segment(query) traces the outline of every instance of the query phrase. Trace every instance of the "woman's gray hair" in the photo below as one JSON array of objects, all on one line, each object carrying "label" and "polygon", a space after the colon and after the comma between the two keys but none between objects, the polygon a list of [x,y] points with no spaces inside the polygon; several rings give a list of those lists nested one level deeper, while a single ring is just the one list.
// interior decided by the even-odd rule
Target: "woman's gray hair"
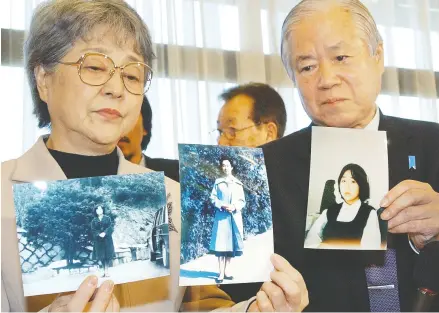
[{"label": "woman's gray hair", "polygon": [[144,57],[144,62],[151,66],[152,61],[155,57],[152,47],[152,41],[148,28],[136,11],[123,0],[50,0],[39,5],[33,14],[28,35],[24,45],[24,55],[25,67],[32,95],[34,106],[34,113],[38,119],[39,127],[50,126],[50,117],[46,103],[40,99],[34,71],[37,66],[42,66],[45,70],[50,72],[67,53],[78,39],[90,40],[93,29],[98,26],[107,26],[109,31],[114,32],[114,37],[118,45],[122,45],[132,38],[135,42],[135,52]]},{"label": "woman's gray hair", "polygon": [[376,24],[371,14],[361,1],[357,0],[301,0],[289,13],[284,21],[282,28],[281,43],[281,53],[282,61],[290,77],[294,78],[294,72],[291,65],[290,58],[291,53],[288,42],[291,36],[293,26],[300,22],[305,17],[313,13],[326,8],[330,5],[338,5],[342,8],[347,10],[351,14],[358,29],[363,34],[372,55],[374,55],[378,46],[382,43],[382,38],[379,32]]}]

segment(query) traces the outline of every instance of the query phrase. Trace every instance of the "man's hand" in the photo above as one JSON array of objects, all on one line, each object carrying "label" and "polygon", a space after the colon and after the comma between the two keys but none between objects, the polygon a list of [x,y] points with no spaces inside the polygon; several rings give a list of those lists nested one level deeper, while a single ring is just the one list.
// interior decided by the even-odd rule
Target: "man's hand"
[{"label": "man's hand", "polygon": [[271,275],[272,282],[265,282],[256,296],[256,301],[251,304],[248,310],[250,312],[272,312],[276,311],[283,312],[300,312],[309,304],[308,292],[302,276],[299,272],[290,265],[288,261],[279,255],[275,254],[270,258],[275,268]]},{"label": "man's hand", "polygon": [[411,180],[405,180],[390,190],[380,203],[381,206],[386,208],[381,215],[383,220],[388,220],[388,228],[390,233],[408,233],[412,241],[415,245],[417,249],[421,250],[428,242],[432,241],[439,240],[439,193],[435,192],[429,184]]},{"label": "man's hand", "polygon": [[113,294],[114,283],[109,280],[105,281],[98,289],[96,295],[92,301],[90,301],[97,287],[98,279],[96,276],[88,276],[82,283],[76,292],[72,294],[59,297],[50,305],[48,311],[51,312],[119,312],[120,308],[119,304],[116,298]]}]

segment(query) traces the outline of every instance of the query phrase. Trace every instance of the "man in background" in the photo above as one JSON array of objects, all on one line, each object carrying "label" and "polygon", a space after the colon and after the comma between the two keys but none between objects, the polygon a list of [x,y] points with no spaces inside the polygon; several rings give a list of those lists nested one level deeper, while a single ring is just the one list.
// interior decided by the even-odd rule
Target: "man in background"
[{"label": "man in background", "polygon": [[174,160],[158,158],[150,158],[143,153],[146,149],[151,139],[152,131],[152,110],[149,102],[146,96],[144,96],[141,108],[141,113],[133,129],[125,136],[121,138],[118,144],[119,147],[122,151],[126,159],[132,162],[143,166],[155,171],[163,171],[166,176],[176,181],[179,181],[179,167],[178,160]]},{"label": "man in background", "polygon": [[283,137],[285,130],[287,117],[286,112],[285,105],[281,97],[273,88],[268,85],[260,83],[248,83],[250,84],[240,85],[227,90],[219,96],[225,103],[222,107],[219,113],[217,123],[218,138],[217,139],[218,144],[222,146],[235,146],[256,147],[277,139]]},{"label": "man in background", "polygon": [[[285,131],[287,118],[285,105],[283,99],[273,88],[266,84],[260,83],[250,83],[248,84],[236,86],[223,92],[219,97],[225,102],[220,111],[218,116],[217,125],[218,137],[217,141],[220,146],[227,146],[256,147],[283,137]],[[221,289],[231,295],[234,301],[239,301],[251,297],[258,289],[252,289],[248,290],[243,288],[243,284],[236,284],[232,285],[221,285]]]}]

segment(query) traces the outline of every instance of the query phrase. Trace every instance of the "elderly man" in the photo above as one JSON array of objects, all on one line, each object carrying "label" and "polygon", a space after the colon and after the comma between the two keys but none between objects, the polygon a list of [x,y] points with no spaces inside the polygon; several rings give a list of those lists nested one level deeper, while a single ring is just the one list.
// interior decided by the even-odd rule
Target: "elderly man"
[{"label": "elderly man", "polygon": [[144,96],[141,107],[141,112],[135,125],[129,133],[120,139],[118,146],[122,151],[126,159],[134,163],[156,171],[163,171],[166,176],[178,182],[179,182],[179,167],[178,160],[165,159],[161,158],[149,158],[144,152],[149,144],[152,134],[152,111],[151,106],[146,96]]},{"label": "elderly man", "polygon": [[[428,242],[439,239],[439,124],[401,119],[382,115],[375,102],[381,88],[381,77],[384,71],[383,44],[372,16],[359,0],[304,0],[294,7],[285,19],[282,30],[282,59],[289,75],[299,90],[304,109],[313,122],[310,127],[263,146],[264,150],[272,202],[275,243],[276,252],[282,255],[304,276],[309,292],[309,311],[411,311],[416,289],[413,279],[413,269],[418,253]],[[380,205],[385,208],[381,217],[388,221],[389,233],[387,252],[332,251],[308,250],[303,249],[310,167],[311,131],[312,125],[331,127],[354,128],[386,131],[388,139],[389,183],[391,189],[383,198]],[[409,170],[409,155],[416,158],[416,170]],[[433,308],[439,311],[439,305],[437,300]]]},{"label": "elderly man", "polygon": [[287,117],[285,105],[282,98],[273,88],[266,84],[260,83],[250,83],[231,88],[223,92],[219,97],[226,102],[222,107],[219,113],[217,122],[218,128],[218,144],[224,146],[237,146],[254,147],[259,146],[277,139],[283,137],[285,130]]}]

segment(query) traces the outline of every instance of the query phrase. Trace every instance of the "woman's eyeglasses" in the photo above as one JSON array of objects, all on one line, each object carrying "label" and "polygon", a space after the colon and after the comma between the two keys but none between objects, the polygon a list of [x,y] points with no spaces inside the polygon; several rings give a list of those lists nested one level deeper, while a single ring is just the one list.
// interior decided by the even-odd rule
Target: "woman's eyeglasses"
[{"label": "woman's eyeglasses", "polygon": [[124,85],[128,92],[137,95],[142,95],[147,92],[150,86],[153,74],[152,69],[147,64],[140,62],[131,62],[122,66],[116,66],[113,60],[105,54],[97,53],[86,53],[76,62],[57,62],[64,65],[73,65],[78,67],[78,75],[83,83],[93,86],[100,86],[109,81],[118,67],[120,70],[120,75]]}]

